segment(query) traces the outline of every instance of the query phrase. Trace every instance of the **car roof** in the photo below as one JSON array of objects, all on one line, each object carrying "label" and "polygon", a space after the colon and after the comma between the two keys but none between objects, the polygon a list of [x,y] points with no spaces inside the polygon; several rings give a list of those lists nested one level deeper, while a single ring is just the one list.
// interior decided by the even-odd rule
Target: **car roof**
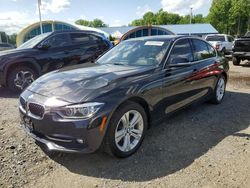
[{"label": "car roof", "polygon": [[89,30],[63,30],[61,31],[56,31],[52,32],[52,34],[65,33],[80,33],[93,34],[103,37],[105,36],[101,33],[95,31]]},{"label": "car roof", "polygon": [[206,35],[206,37],[209,36],[229,36],[231,35],[223,34],[208,34],[210,35]]},{"label": "car roof", "polygon": [[188,38],[199,39],[203,40],[202,38],[194,36],[184,35],[158,35],[154,36],[146,36],[144,37],[132,38],[125,41],[146,41],[150,40],[148,41],[153,40],[174,40],[172,41],[182,38]]}]

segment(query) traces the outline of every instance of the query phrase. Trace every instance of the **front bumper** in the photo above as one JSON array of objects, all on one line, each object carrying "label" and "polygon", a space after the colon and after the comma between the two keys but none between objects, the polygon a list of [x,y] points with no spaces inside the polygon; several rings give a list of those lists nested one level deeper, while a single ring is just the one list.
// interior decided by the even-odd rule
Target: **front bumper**
[{"label": "front bumper", "polygon": [[47,148],[51,151],[56,151],[72,153],[91,153],[91,151],[87,149],[81,148],[83,149],[75,149],[67,148],[61,145],[59,145],[51,141],[44,138],[40,137],[34,133],[29,130],[31,129],[29,129],[23,124],[21,124],[21,128],[31,137],[35,140],[46,145]]},{"label": "front bumper", "polygon": [[[109,120],[108,118],[110,113],[107,108],[103,107],[100,111],[91,118],[87,119],[81,119],[69,121],[65,121],[59,118],[57,114],[50,112],[45,113],[42,119],[38,119],[32,116],[20,107],[19,107],[21,122],[21,128],[30,136],[37,141],[42,143],[46,145],[48,149],[54,151],[69,152],[88,153],[92,153],[99,149],[101,145],[106,132],[107,126]],[[42,103],[43,98],[40,96],[39,98]],[[37,94],[33,94],[35,99]],[[100,128],[103,123],[104,127]],[[103,121],[105,118],[105,122]]]}]

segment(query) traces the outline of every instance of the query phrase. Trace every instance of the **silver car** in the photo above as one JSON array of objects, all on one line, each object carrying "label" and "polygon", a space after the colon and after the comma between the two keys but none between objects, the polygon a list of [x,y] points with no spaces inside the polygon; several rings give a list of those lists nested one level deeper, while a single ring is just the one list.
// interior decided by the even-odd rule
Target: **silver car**
[{"label": "silver car", "polygon": [[6,43],[0,43],[0,51],[12,49],[16,48],[15,47],[14,45]]}]

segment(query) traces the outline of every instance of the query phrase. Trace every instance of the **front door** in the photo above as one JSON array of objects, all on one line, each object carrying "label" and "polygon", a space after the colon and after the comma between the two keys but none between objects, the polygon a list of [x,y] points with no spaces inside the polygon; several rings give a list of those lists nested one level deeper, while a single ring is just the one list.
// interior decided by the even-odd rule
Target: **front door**
[{"label": "front door", "polygon": [[190,103],[195,100],[197,92],[195,90],[195,81],[189,80],[196,72],[196,67],[193,61],[193,57],[191,45],[189,39],[179,39],[174,45],[173,49],[170,53],[167,64],[164,70],[165,72],[165,78],[163,82],[163,87],[164,109],[164,113],[167,114],[173,112],[178,109]]}]

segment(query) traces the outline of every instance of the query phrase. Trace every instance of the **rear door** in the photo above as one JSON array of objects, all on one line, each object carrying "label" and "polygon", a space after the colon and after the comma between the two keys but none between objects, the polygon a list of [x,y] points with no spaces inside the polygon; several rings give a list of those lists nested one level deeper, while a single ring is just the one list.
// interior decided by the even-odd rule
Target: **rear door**
[{"label": "rear door", "polygon": [[217,79],[216,75],[217,71],[217,54],[215,50],[211,45],[204,41],[199,39],[191,39],[191,41],[193,52],[195,66],[196,72],[190,79],[191,83],[196,83],[193,86],[198,96],[201,97],[205,96],[212,92],[213,92],[213,88],[215,83]]},{"label": "rear door", "polygon": [[100,53],[99,50],[97,43],[96,38],[94,35],[83,33],[71,33],[70,35],[71,41],[73,45],[71,50],[75,60],[78,63],[92,62],[93,61],[97,58],[99,53]]}]

